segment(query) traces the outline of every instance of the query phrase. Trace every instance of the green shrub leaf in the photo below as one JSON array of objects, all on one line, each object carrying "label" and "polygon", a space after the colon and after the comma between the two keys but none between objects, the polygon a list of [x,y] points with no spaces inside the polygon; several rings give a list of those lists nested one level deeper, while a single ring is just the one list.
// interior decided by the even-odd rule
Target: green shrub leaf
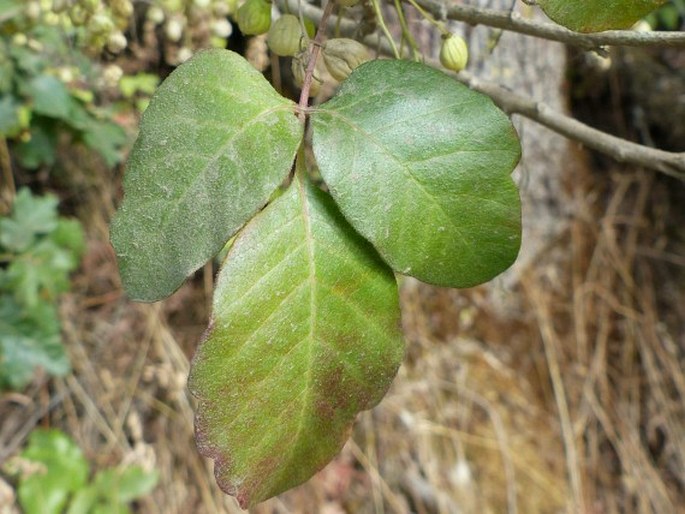
[{"label": "green shrub leaf", "polygon": [[144,496],[150,493],[155,487],[159,480],[159,473],[155,471],[146,471],[138,466],[133,466],[118,471],[118,487],[116,488],[117,500],[121,503],[127,503]]},{"label": "green shrub leaf", "polygon": [[40,367],[51,375],[62,376],[70,371],[70,364],[60,337],[60,326],[55,305],[41,302],[28,311],[16,301],[14,297],[0,291],[0,390],[9,387],[19,391],[30,382],[34,375],[35,368]]},{"label": "green shrub leaf", "polygon": [[416,62],[380,60],[361,65],[345,82],[336,96],[312,114],[314,152],[322,175],[346,218],[357,231],[370,241],[393,269],[432,284],[451,287],[467,287],[487,281],[506,269],[516,258],[520,243],[520,200],[510,174],[520,157],[520,144],[511,122],[488,98],[456,82],[441,72]]},{"label": "green shrub leaf", "polygon": [[17,194],[13,206],[11,216],[0,218],[0,248],[15,252],[25,252],[34,242],[37,235],[50,233],[55,230],[58,224],[57,206],[59,200],[53,195],[33,196],[28,188],[21,188]]},{"label": "green shrub leaf", "polygon": [[611,1],[601,0],[538,0],[537,3],[552,20],[572,30],[583,32],[595,32],[613,29],[623,29],[628,28],[655,9],[664,4],[667,0],[615,0]]},{"label": "green shrub leaf", "polygon": [[294,113],[294,103],[280,96],[262,75],[237,54],[224,50],[209,50],[198,54],[175,70],[158,89],[143,116],[140,133],[130,156],[124,183],[125,198],[112,225],[112,242],[116,250],[125,289],[133,299],[147,301],[158,300],[172,293],[185,278],[218,252],[230,237],[263,206],[288,173],[302,136],[302,128]]},{"label": "green shrub leaf", "polygon": [[36,430],[31,433],[28,446],[22,454],[23,458],[43,465],[43,469],[29,476],[23,478],[18,488],[18,496],[21,506],[26,514],[61,514],[71,495],[85,486],[88,475],[88,464],[79,448],[68,436],[57,430]]},{"label": "green shrub leaf", "polygon": [[191,391],[199,400],[196,423],[197,444],[203,454],[216,460],[215,472],[220,486],[245,508],[299,484],[323,467],[343,446],[357,412],[373,407],[383,397],[403,357],[398,296],[394,276],[371,246],[349,227],[327,194],[317,189],[298,173],[290,188],[240,231],[221,270],[215,294],[213,317],[205,339],[194,356],[189,383]]},{"label": "green shrub leaf", "polygon": [[27,82],[23,92],[32,99],[34,112],[46,116],[66,120],[68,120],[71,103],[71,97],[65,85],[55,77],[48,75],[38,75]]}]

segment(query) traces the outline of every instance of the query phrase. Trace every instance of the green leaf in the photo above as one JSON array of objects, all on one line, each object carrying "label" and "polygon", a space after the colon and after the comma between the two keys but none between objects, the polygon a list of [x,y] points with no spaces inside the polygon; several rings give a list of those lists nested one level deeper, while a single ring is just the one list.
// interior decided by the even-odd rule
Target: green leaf
[{"label": "green leaf", "polygon": [[33,110],[37,113],[46,116],[59,119],[68,120],[71,104],[71,97],[65,85],[55,77],[48,75],[38,75],[30,80],[22,92],[32,98],[33,102]]},{"label": "green leaf", "polygon": [[85,144],[100,154],[108,167],[114,167],[122,158],[121,152],[128,139],[127,134],[121,126],[109,120],[97,116],[97,112],[92,112],[80,101],[72,97],[70,103],[70,114],[67,124],[79,134]]},{"label": "green leaf", "polygon": [[220,486],[246,507],[300,484],[320,469],[342,448],[357,412],[373,407],[382,398],[398,369],[403,353],[397,285],[391,272],[368,243],[359,237],[342,217],[330,198],[298,174],[287,191],[257,216],[239,234],[229,252],[218,279],[212,321],[192,363],[188,387],[197,398],[196,439],[201,453],[216,460],[215,473]]},{"label": "green leaf", "polygon": [[65,514],[91,514],[94,506],[98,499],[98,491],[94,486],[90,485],[77,491],[74,495]]},{"label": "green leaf", "polygon": [[623,29],[628,28],[655,9],[664,4],[667,0],[538,0],[537,3],[552,20],[572,30],[580,32],[597,32],[612,29]]},{"label": "green leaf", "polygon": [[55,150],[57,143],[58,132],[51,118],[33,116],[31,120],[31,125],[30,129],[31,137],[29,141],[16,144],[15,149],[15,153],[22,166],[29,169],[36,169],[42,165],[52,166],[56,160],[56,155]]},{"label": "green leaf", "polygon": [[290,171],[295,153],[302,137],[302,126],[294,114],[295,104],[279,95],[262,75],[237,54],[226,50],[208,50],[197,54],[174,71],[157,90],[143,116],[139,137],[131,153],[124,185],[125,197],[111,227],[111,238],[117,254],[125,290],[135,300],[154,301],[169,295],[178,288],[184,279],[217,253],[231,236],[262,207]]},{"label": "green leaf", "polygon": [[135,75],[124,75],[119,82],[119,88],[124,98],[131,98],[138,92],[149,95],[153,94],[159,82],[159,78],[157,74],[143,73],[139,73]]},{"label": "green leaf", "polygon": [[22,454],[23,458],[43,465],[45,469],[22,479],[18,488],[18,496],[20,504],[26,514],[61,514],[71,494],[85,486],[88,473],[88,464],[79,448],[68,436],[57,430],[38,430],[33,431],[29,439],[29,445]]},{"label": "green leaf", "polygon": [[61,341],[59,321],[55,307],[47,303],[39,303],[30,311],[26,311],[10,294],[0,294],[0,388],[9,387],[19,391],[30,382],[36,367],[42,367],[47,373],[60,376],[69,372],[70,364]]},{"label": "green leaf", "polygon": [[[12,96],[8,95],[0,98],[0,135],[13,137],[19,132],[21,128],[17,112],[19,105]],[[2,75],[2,71],[0,68],[0,76]]]},{"label": "green leaf", "polygon": [[520,144],[511,122],[486,96],[470,90],[441,72],[415,62],[379,60],[360,65],[343,84],[338,94],[312,114],[313,148],[321,173],[333,196],[350,224],[374,245],[381,255],[394,270],[433,284],[450,287],[469,287],[489,280],[507,268],[516,258],[520,243],[520,199],[510,174],[520,157]]},{"label": "green leaf", "polygon": [[57,294],[68,291],[70,283],[68,273],[73,270],[78,261],[73,252],[59,247],[52,241],[44,238],[27,252],[19,256],[11,262],[7,269],[5,277],[8,286],[14,290],[15,295],[25,307],[32,309],[39,301],[55,301]]},{"label": "green leaf", "polygon": [[83,131],[83,142],[101,155],[107,167],[113,167],[122,160],[122,149],[128,141],[128,137],[122,127],[115,123],[104,120],[99,120],[93,119]]},{"label": "green leaf", "polygon": [[50,239],[58,246],[69,251],[71,256],[70,265],[67,271],[71,271],[77,267],[80,257],[85,250],[85,237],[82,225],[77,219],[59,218],[56,228],[49,235]]},{"label": "green leaf", "polygon": [[120,503],[127,503],[141,497],[146,495],[152,491],[157,484],[160,475],[156,471],[148,472],[138,466],[134,466],[117,471],[119,475],[117,493],[117,498]]},{"label": "green leaf", "polygon": [[0,245],[6,249],[15,252],[23,252],[33,243],[37,235],[51,232],[58,226],[57,208],[58,200],[54,195],[33,196],[28,188],[21,188],[17,194],[13,206],[11,217],[0,218]]},{"label": "green leaf", "polygon": [[147,472],[138,466],[123,468],[110,468],[98,472],[94,479],[93,483],[102,502],[110,504],[123,505],[150,492],[156,485],[159,477],[157,472]]}]

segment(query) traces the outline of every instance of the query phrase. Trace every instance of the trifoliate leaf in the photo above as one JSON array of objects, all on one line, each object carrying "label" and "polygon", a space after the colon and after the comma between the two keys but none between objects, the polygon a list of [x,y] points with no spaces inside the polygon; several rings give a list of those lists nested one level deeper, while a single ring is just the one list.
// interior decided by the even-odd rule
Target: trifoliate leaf
[{"label": "trifoliate leaf", "polygon": [[336,96],[312,113],[313,148],[321,174],[344,215],[353,227],[373,244],[388,264],[397,272],[413,276],[425,282],[450,287],[468,287],[487,281],[506,269],[516,258],[520,243],[520,203],[518,193],[510,175],[520,156],[519,140],[509,119],[486,96],[470,90],[441,72],[416,62],[379,60],[360,65],[344,83]]},{"label": "trifoliate leaf", "polygon": [[262,75],[237,54],[224,50],[210,50],[199,53],[175,70],[157,90],[144,114],[139,135],[130,156],[124,184],[124,201],[112,224],[112,241],[117,254],[124,286],[129,296],[136,300],[153,301],[167,296],[177,289],[185,278],[217,253],[231,236],[263,206],[291,169],[295,153],[302,136],[302,126],[294,114],[294,103],[278,94]]},{"label": "trifoliate leaf", "polygon": [[349,227],[327,194],[317,189],[298,173],[288,190],[257,216],[239,234],[229,252],[218,279],[210,327],[193,360],[189,385],[197,399],[196,438],[201,453],[216,460],[215,474],[222,490],[237,497],[243,509],[306,481],[342,448],[357,412],[373,407],[383,397],[404,355],[396,279],[371,246]]}]

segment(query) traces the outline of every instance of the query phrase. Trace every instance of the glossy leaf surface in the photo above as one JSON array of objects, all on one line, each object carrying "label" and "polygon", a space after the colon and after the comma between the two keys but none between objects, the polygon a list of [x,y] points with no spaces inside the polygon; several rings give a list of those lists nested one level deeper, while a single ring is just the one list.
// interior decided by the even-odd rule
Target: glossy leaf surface
[{"label": "glossy leaf surface", "polygon": [[357,235],[345,221],[327,194],[314,187],[299,172],[288,190],[251,221],[238,235],[222,268],[215,293],[213,317],[204,340],[193,359],[189,386],[198,401],[195,436],[201,453],[216,460],[215,473],[221,488],[236,496],[243,509],[305,481],[335,456],[346,440],[357,412],[373,407],[383,397],[403,357],[398,296],[394,275],[369,244]]},{"label": "glossy leaf surface", "polygon": [[537,0],[538,4],[552,20],[572,30],[580,32],[595,32],[613,29],[627,29],[659,6],[664,4],[666,0]]},{"label": "glossy leaf surface", "polygon": [[345,82],[336,96],[312,114],[314,152],[322,175],[346,218],[357,231],[370,241],[393,269],[432,284],[451,287],[467,287],[487,281],[507,268],[516,258],[520,242],[520,203],[518,193],[510,175],[520,156],[519,141],[511,122],[488,98],[463,86],[439,71],[415,62],[379,60],[361,65]]},{"label": "glossy leaf surface", "polygon": [[125,289],[132,299],[150,301],[161,299],[176,290],[185,278],[218,252],[230,237],[263,206],[290,170],[302,133],[301,125],[293,113],[294,103],[280,96],[261,75],[237,54],[224,50],[209,50],[198,54],[175,70],[158,89],[143,116],[139,135],[130,156],[124,183],[124,200],[112,224],[112,242],[116,250]]}]

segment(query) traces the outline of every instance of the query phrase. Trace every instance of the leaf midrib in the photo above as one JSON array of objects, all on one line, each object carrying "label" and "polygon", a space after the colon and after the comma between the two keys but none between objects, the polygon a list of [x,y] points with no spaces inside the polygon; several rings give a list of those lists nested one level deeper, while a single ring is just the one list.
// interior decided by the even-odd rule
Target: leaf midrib
[{"label": "leaf midrib", "polygon": [[[310,341],[308,356],[309,363],[307,369],[306,380],[306,395],[308,398],[311,394],[312,375],[314,354],[313,350],[316,325],[316,315],[317,311],[316,300],[316,274],[314,241],[312,231],[308,198],[303,170],[298,169],[294,179],[297,183],[298,190],[298,194],[302,203],[302,212],[309,263],[310,299],[310,324],[308,337]],[[308,401],[303,401],[300,411],[300,417],[294,440],[298,441],[304,428],[304,422]],[[295,444],[290,452],[294,451]],[[301,167],[305,164],[300,163]]]}]

